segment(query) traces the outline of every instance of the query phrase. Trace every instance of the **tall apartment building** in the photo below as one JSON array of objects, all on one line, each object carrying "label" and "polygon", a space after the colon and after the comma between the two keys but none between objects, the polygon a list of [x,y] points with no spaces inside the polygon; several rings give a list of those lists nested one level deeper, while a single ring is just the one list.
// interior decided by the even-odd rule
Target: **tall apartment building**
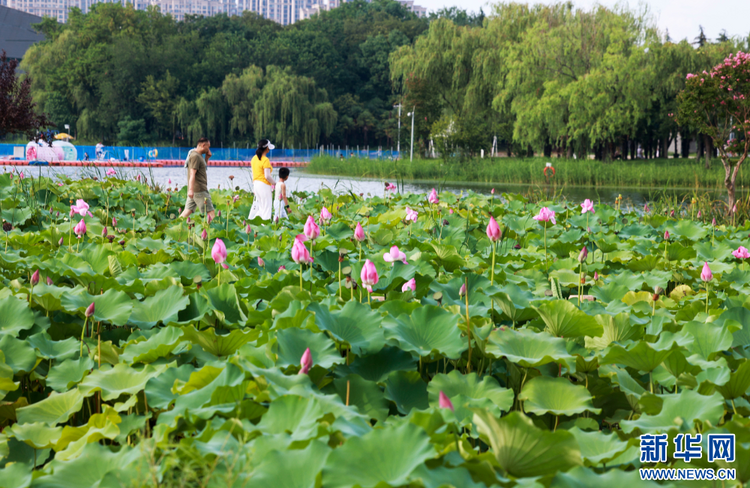
[{"label": "tall apartment building", "polygon": [[[178,20],[183,20],[186,15],[197,15],[210,16],[222,13],[229,15],[241,15],[243,11],[252,11],[285,26],[310,17],[322,11],[330,10],[338,6],[346,0],[0,0],[0,4],[35,15],[55,18],[59,22],[67,22],[69,9],[76,7],[86,13],[94,3],[111,3],[132,4],[137,10],[145,10],[149,5],[158,6],[163,13],[168,13]],[[426,16],[426,9],[414,4],[414,0],[397,0],[421,18]]]}]

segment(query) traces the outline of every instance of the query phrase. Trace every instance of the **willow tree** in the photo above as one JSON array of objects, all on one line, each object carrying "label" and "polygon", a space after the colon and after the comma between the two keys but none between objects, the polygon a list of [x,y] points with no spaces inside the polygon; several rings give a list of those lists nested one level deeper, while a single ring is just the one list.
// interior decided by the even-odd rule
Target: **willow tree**
[{"label": "willow tree", "polygon": [[337,115],[324,89],[318,88],[312,78],[294,75],[291,69],[272,66],[267,66],[262,90],[254,105],[257,122],[255,133],[258,138],[267,137],[284,146],[299,146],[314,147],[320,140],[321,136],[329,136],[335,127]]},{"label": "willow tree", "polygon": [[728,193],[728,211],[733,211],[736,203],[735,184],[739,169],[747,157],[750,147],[750,54],[739,52],[734,55],[730,55],[722,62],[709,71],[696,74],[688,74],[685,89],[678,95],[678,111],[676,120],[680,125],[693,128],[710,137],[718,151],[725,171],[724,183]]},{"label": "willow tree", "polygon": [[231,116],[229,123],[230,133],[243,137],[254,135],[254,131],[257,125],[257,118],[255,110],[255,104],[262,92],[264,81],[263,70],[256,66],[249,66],[239,75],[230,74],[225,79],[222,85],[221,90],[230,110]]}]

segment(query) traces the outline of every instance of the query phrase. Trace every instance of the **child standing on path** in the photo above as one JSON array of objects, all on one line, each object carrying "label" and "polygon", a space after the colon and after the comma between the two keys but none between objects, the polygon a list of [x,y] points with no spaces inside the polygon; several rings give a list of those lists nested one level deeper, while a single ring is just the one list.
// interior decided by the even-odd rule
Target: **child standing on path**
[{"label": "child standing on path", "polygon": [[290,170],[285,167],[280,168],[278,173],[279,181],[276,185],[274,199],[274,214],[277,219],[285,219],[288,217],[287,212],[289,205],[286,189],[286,185],[285,183],[289,176]]}]

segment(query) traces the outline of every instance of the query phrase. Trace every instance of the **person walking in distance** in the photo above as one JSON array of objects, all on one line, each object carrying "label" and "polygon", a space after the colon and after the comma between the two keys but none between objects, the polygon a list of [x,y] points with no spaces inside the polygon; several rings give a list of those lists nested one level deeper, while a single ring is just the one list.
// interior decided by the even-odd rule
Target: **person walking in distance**
[{"label": "person walking in distance", "polygon": [[259,144],[256,153],[251,162],[253,181],[254,200],[248,218],[250,221],[259,216],[264,220],[271,220],[272,216],[273,203],[272,188],[276,181],[271,177],[272,167],[267,154],[276,147],[266,139],[262,139]]},{"label": "person walking in distance", "polygon": [[210,141],[204,137],[199,139],[196,148],[190,150],[185,165],[187,172],[188,184],[186,206],[180,217],[188,217],[197,209],[211,220],[214,218],[215,210],[212,203],[207,181],[207,164],[212,154],[210,150]]}]

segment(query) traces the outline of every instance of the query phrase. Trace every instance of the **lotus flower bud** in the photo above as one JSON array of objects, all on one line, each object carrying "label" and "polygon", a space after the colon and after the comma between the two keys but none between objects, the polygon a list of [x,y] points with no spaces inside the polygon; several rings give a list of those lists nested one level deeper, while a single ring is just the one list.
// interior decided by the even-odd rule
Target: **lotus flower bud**
[{"label": "lotus flower bud", "polygon": [[416,290],[416,285],[415,278],[413,278],[408,281],[402,286],[402,292],[407,292],[405,291],[410,290],[413,292],[417,291]]},{"label": "lotus flower bud", "polygon": [[595,273],[593,279],[595,282],[599,280],[599,277],[598,272],[595,271]]},{"label": "lotus flower bud", "polygon": [[87,318],[92,316],[94,313],[95,309],[95,305],[93,302],[86,308],[85,313],[85,315]]},{"label": "lotus flower bud", "polygon": [[502,234],[498,224],[494,218],[494,216],[490,216],[490,220],[487,226],[486,230],[486,234],[491,242],[496,242],[500,239]]},{"label": "lotus flower bud", "polygon": [[279,266],[278,270],[279,272],[283,270],[287,270],[286,269],[284,265],[280,265],[282,266]]},{"label": "lotus flower bud", "polygon": [[260,257],[258,257],[257,260],[259,266],[261,267],[265,267],[265,264],[262,258]]},{"label": "lotus flower bud", "polygon": [[454,407],[452,403],[448,397],[442,392],[444,391],[440,391],[439,394],[439,408],[448,409],[454,412]]},{"label": "lotus flower bud", "polygon": [[703,281],[706,282],[710,281],[713,279],[713,275],[710,268],[707,263],[708,262],[704,262],[704,265],[700,276]]},{"label": "lotus flower bud", "polygon": [[46,282],[49,286],[53,285],[53,281],[48,275],[46,278]]},{"label": "lotus flower bud", "polygon": [[299,374],[308,374],[309,370],[313,367],[313,361],[311,352],[308,347],[303,354],[300,361],[301,368]]},{"label": "lotus flower bud", "polygon": [[106,226],[104,226],[102,232],[102,236],[105,237],[108,235],[108,230]]},{"label": "lotus flower bud", "polygon": [[361,274],[361,280],[363,284],[367,287],[368,291],[372,292],[372,286],[378,283],[379,277],[375,265],[368,259],[367,259],[362,269]]},{"label": "lotus flower bud", "polygon": [[40,277],[40,273],[38,269],[32,274],[30,281],[31,285],[34,286],[38,284],[39,282]]},{"label": "lotus flower bud", "polygon": [[58,242],[58,245],[61,246],[62,246],[64,241],[63,237],[61,237]]},{"label": "lotus flower bud", "polygon": [[116,228],[117,226],[117,220],[114,216],[112,219],[112,224],[113,228]]},{"label": "lotus flower bud", "polygon": [[664,236],[664,240],[668,240],[667,241],[670,239],[670,235],[668,231],[665,231]]},{"label": "lotus flower bud", "polygon": [[578,258],[579,263],[582,263],[587,259],[588,253],[587,247],[584,246],[580,252]]},{"label": "lotus flower bud", "polygon": [[465,296],[467,291],[465,282],[464,284],[462,284],[459,290],[459,296],[461,297]]},{"label": "lotus flower bud", "polygon": [[439,198],[435,189],[436,188],[433,188],[428,197],[428,202],[431,204],[438,204],[439,202]]},{"label": "lotus flower bud", "polygon": [[224,269],[228,269],[228,265],[225,262],[227,255],[227,251],[225,245],[221,239],[216,239],[216,240],[212,249],[211,255],[216,264],[221,265]]},{"label": "lotus flower bud", "polygon": [[245,231],[246,229],[246,233],[249,234],[251,233],[251,229],[250,225],[247,225]]},{"label": "lotus flower bud", "polygon": [[357,223],[357,225],[354,232],[354,238],[359,242],[361,242],[365,240],[365,234],[363,229],[360,223]]},{"label": "lotus flower bud", "polygon": [[716,220],[714,217],[712,220],[712,226],[715,227],[716,225]]},{"label": "lotus flower bud", "polygon": [[201,238],[203,241],[207,240],[208,236],[206,229],[203,229],[202,233],[201,234]]},{"label": "lotus flower bud", "polygon": [[495,193],[495,188],[492,188],[491,190],[491,194],[494,195]]},{"label": "lotus flower bud", "polygon": [[700,209],[697,214],[697,219],[701,219],[702,215],[702,213]]},{"label": "lotus flower bud", "polygon": [[309,215],[304,227],[304,234],[308,239],[315,240],[320,234],[320,230],[313,217]]}]

